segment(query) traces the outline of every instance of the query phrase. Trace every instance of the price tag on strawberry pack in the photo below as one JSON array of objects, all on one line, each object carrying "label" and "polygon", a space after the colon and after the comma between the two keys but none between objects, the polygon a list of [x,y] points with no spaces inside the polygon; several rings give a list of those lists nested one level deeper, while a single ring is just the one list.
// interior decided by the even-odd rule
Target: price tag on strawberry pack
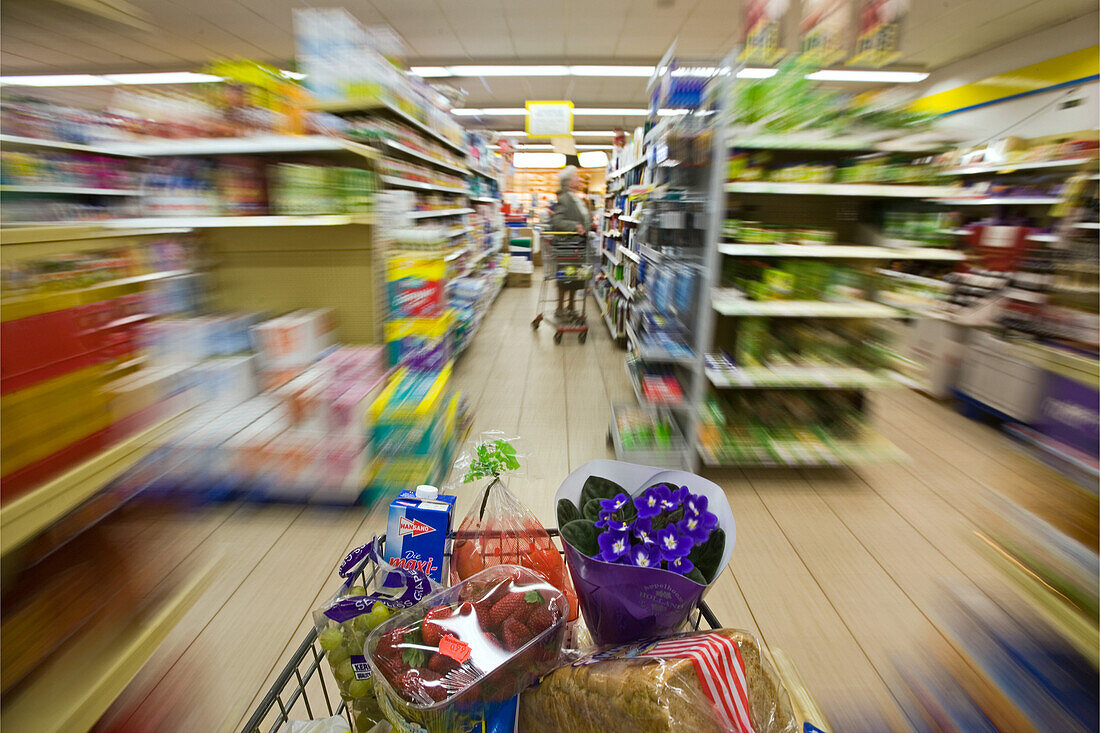
[{"label": "price tag on strawberry pack", "polygon": [[458,639],[452,635],[445,635],[440,640],[438,650],[440,654],[450,657],[460,664],[466,661],[471,656],[471,648],[469,644]]}]

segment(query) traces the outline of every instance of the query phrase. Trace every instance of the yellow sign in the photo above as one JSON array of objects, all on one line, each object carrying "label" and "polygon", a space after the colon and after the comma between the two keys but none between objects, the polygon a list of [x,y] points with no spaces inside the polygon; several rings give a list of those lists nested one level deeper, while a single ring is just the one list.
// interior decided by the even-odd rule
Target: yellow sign
[{"label": "yellow sign", "polygon": [[528,137],[541,138],[568,137],[572,135],[573,126],[573,103],[569,101],[530,101],[526,102],[527,115],[526,120],[526,130]]},{"label": "yellow sign", "polygon": [[1094,46],[1066,54],[1012,71],[982,79],[978,81],[916,100],[912,105],[915,110],[937,113],[951,112],[1004,100],[1009,98],[1084,82],[1095,79],[1100,71],[1100,47]]}]

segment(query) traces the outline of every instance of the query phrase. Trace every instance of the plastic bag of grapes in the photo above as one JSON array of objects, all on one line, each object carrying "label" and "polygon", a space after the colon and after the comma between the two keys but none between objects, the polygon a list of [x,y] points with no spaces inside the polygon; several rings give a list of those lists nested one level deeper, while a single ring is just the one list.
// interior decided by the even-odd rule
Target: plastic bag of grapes
[{"label": "plastic bag of grapes", "polygon": [[[385,718],[379,709],[370,669],[363,652],[363,643],[368,633],[400,609],[414,605],[440,586],[424,574],[409,569],[392,567],[383,560],[379,538],[375,539],[352,551],[341,563],[339,573],[345,580],[339,591],[323,606],[313,612],[318,641],[324,652],[341,695],[351,711],[356,733],[364,733]],[[371,564],[376,565],[375,573],[371,573]]]}]

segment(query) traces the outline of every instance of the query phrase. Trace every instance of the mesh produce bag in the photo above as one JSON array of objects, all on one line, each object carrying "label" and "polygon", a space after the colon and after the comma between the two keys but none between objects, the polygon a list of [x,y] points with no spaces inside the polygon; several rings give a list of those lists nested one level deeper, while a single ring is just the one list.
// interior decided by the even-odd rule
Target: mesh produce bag
[{"label": "mesh produce bag", "polygon": [[473,449],[456,460],[454,474],[463,476],[462,483],[468,483],[488,478],[489,482],[477,497],[474,506],[464,518],[456,534],[450,568],[452,584],[462,581],[488,567],[503,564],[519,565],[535,571],[564,593],[569,603],[569,621],[575,620],[578,612],[577,598],[561,555],[546,530],[526,506],[504,484],[502,474],[516,472],[521,466],[513,445],[515,439],[504,439],[502,432],[483,433]]}]

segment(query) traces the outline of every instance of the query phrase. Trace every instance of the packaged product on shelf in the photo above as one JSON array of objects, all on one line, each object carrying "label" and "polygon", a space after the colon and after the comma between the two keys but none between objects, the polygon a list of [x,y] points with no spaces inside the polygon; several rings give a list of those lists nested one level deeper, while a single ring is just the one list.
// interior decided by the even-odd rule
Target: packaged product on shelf
[{"label": "packaged product on shelf", "polygon": [[501,476],[517,471],[521,467],[512,440],[505,439],[501,433],[484,433],[477,443],[455,462],[454,470],[463,484],[491,478],[460,525],[454,545],[450,578],[453,584],[472,577],[487,567],[503,564],[519,565],[534,571],[564,594],[569,604],[565,614],[570,622],[577,617],[576,596],[565,569],[561,556],[546,530],[529,509],[507,488]]},{"label": "packaged product on shelf", "polygon": [[758,733],[797,733],[800,729],[792,709],[790,697],[761,643],[749,633],[729,628],[676,635],[599,650],[548,674],[520,697],[520,729],[534,733],[571,730],[595,730],[628,733],[671,733],[683,730],[695,733],[727,733],[740,730]]},{"label": "packaged product on shelf", "polygon": [[619,643],[676,632],[729,562],[736,534],[732,511],[721,487],[686,471],[663,470],[615,461],[598,460],[584,464],[566,478],[555,494],[558,526],[565,546],[565,555],[584,619],[596,643]]},{"label": "packaged product on shelf", "polygon": [[368,636],[364,650],[369,659],[381,709],[391,723],[405,729],[424,729],[437,732],[466,730],[488,724],[503,708],[514,718],[511,699],[558,663],[568,610],[564,594],[533,571],[515,565],[497,565],[455,585],[428,595],[419,605],[384,622]]},{"label": "packaged product on shelf", "polygon": [[445,288],[446,264],[442,257],[406,254],[388,258],[386,266],[387,293],[391,318],[434,318],[442,315],[446,305]]},{"label": "packaged product on shelf", "polygon": [[423,318],[398,318],[386,321],[384,329],[388,358],[390,366],[401,366],[420,371],[438,371],[451,361],[454,353],[453,344],[453,330],[454,314],[450,310],[440,316]]},{"label": "packaged product on shelf", "polygon": [[[439,587],[421,573],[387,565],[380,558],[379,543],[377,539],[355,549],[345,557],[338,570],[345,583],[331,599],[312,613],[317,633],[317,642],[322,648],[342,698],[348,702],[357,733],[364,733],[384,718],[375,688],[378,679],[368,661],[367,636],[400,610],[417,604]],[[377,567],[371,576],[364,576],[364,568],[370,562]]]}]

